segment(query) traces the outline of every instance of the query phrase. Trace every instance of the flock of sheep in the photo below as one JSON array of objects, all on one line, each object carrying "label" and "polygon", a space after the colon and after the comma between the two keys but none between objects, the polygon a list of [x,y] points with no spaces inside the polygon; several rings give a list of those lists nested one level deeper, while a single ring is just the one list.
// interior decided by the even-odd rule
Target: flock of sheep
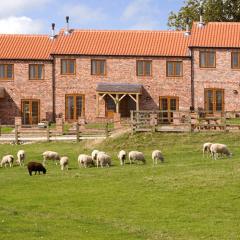
[{"label": "flock of sheep", "polygon": [[[45,175],[46,171],[45,164],[49,160],[55,161],[56,165],[59,162],[61,170],[68,169],[69,162],[69,158],[66,156],[60,156],[59,153],[52,151],[46,151],[42,154],[43,158],[43,164],[35,162],[29,162],[27,166],[30,175],[32,175],[32,172],[38,173],[43,172]],[[106,153],[102,151],[93,150],[91,155],[81,154],[78,156],[78,161],[79,167],[84,167],[86,168],[92,166],[110,167],[112,160],[110,156]],[[146,160],[143,153],[138,151],[130,151],[128,155],[129,163],[131,164],[134,162],[139,161],[145,164]],[[157,164],[159,161],[163,162],[164,158],[162,153],[159,149],[152,152],[152,156],[153,164]],[[14,155],[7,155],[2,158],[1,163],[0,162],[1,167],[9,165],[12,168],[14,160]],[[17,154],[17,158],[16,163],[21,166],[24,166],[24,161],[26,157],[26,154],[24,150],[19,150]],[[117,156],[122,166],[124,165],[127,158],[127,154],[125,150],[121,150]]]},{"label": "flock of sheep", "polygon": [[[46,151],[42,154],[43,158],[43,164],[35,162],[29,162],[27,166],[30,175],[32,175],[32,172],[38,173],[43,172],[45,175],[46,171],[45,165],[48,160],[52,160],[60,164],[61,170],[68,169],[69,162],[69,158],[66,156],[60,156],[59,153],[52,151]],[[110,156],[106,153],[102,151],[93,150],[91,155],[81,154],[78,157],[78,161],[79,167],[84,167],[86,168],[91,166],[102,167],[110,167],[112,160]],[[232,155],[225,144],[213,143],[203,143],[203,157],[206,154],[211,155],[212,159],[217,159],[221,154],[221,156],[225,155],[230,158]],[[142,162],[143,164],[147,163],[143,153],[138,151],[130,151],[128,154],[128,159],[130,164],[137,161]],[[159,162],[157,161],[164,162],[164,158],[162,152],[159,150],[154,150],[152,153],[152,160],[154,165]],[[1,164],[0,162],[1,167],[9,165],[12,168],[14,160],[14,155],[7,155],[2,157]],[[26,157],[26,154],[24,150],[19,150],[17,154],[17,158],[16,163],[21,166],[24,166],[24,161]],[[127,158],[127,151],[121,150],[117,156],[120,162],[120,165],[124,166]]]}]

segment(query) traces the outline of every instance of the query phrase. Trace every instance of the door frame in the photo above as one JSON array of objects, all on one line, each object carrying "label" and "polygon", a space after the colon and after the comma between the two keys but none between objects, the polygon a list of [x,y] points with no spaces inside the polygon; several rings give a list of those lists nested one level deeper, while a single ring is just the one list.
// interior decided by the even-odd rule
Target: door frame
[{"label": "door frame", "polygon": [[[224,112],[225,106],[225,90],[220,88],[204,88],[204,109],[207,115],[213,115],[217,112],[219,113]],[[222,93],[222,111],[216,111],[216,91],[221,91]],[[208,91],[211,90],[213,94],[213,109],[212,113],[209,113],[208,106],[208,102],[207,91]]]},{"label": "door frame", "polygon": [[[76,100],[78,96],[81,96],[82,98],[82,112],[81,117],[84,117],[85,115],[85,95],[83,94],[65,94],[65,121],[70,122],[74,122],[78,120],[76,114],[77,113],[76,108],[77,102]],[[74,103],[74,114],[73,119],[69,119],[67,116],[68,108],[68,103],[67,105],[68,101],[67,98],[70,97],[70,96],[74,98],[73,105]]]},{"label": "door frame", "polygon": [[30,105],[29,108],[30,112],[29,117],[29,123],[30,121],[29,125],[32,125],[33,125],[32,120],[32,102],[38,102],[38,122],[40,122],[40,99],[21,99],[21,113],[22,123],[23,125],[27,125],[29,124],[23,124],[23,115],[24,107],[23,109],[24,103],[25,102],[27,102],[28,101]]},{"label": "door frame", "polygon": [[[116,109],[117,107],[115,102],[111,96],[107,95],[106,94],[104,101],[105,99],[105,117],[110,119],[114,118],[114,117],[114,113],[116,113]],[[110,99],[114,102],[115,106],[115,111],[112,111],[113,115],[112,117],[109,117],[108,115],[107,100]]]},{"label": "door frame", "polygon": [[[168,114],[168,123],[171,123],[173,119],[171,115],[171,113],[175,111],[179,111],[179,97],[175,96],[160,96],[159,99],[159,110],[162,111],[160,110],[165,111],[161,109],[161,100],[163,99],[167,99],[167,108],[168,108],[166,113]],[[176,101],[176,110],[174,110],[174,111],[170,109],[171,105],[170,106],[171,99],[175,99]],[[165,118],[164,120],[166,120]]]}]

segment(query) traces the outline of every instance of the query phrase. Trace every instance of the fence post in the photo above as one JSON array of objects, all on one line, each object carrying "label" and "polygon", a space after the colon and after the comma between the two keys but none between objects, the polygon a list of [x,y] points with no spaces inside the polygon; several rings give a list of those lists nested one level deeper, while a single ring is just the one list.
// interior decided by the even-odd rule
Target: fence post
[{"label": "fence post", "polygon": [[108,121],[105,126],[105,134],[107,139],[109,135],[109,131],[108,127],[109,129],[108,125]]},{"label": "fence post", "polygon": [[80,134],[79,129],[79,125],[80,124],[76,123],[76,142],[79,142],[80,140]]},{"label": "fence post", "polygon": [[47,134],[47,142],[50,142],[50,133],[49,124],[47,124],[47,130],[46,128]]},{"label": "fence post", "polygon": [[19,138],[18,129],[18,125],[15,125],[15,143],[18,144],[19,144],[19,139],[18,136]]},{"label": "fence post", "polygon": [[224,125],[224,132],[227,132],[227,127],[226,116],[226,112],[224,112],[224,119],[223,117]]}]

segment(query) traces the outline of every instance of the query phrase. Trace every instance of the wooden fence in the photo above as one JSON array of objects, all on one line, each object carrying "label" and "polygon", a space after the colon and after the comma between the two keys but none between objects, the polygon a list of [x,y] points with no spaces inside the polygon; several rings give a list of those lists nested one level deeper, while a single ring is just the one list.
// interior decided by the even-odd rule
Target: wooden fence
[{"label": "wooden fence", "polygon": [[[83,128],[78,124],[74,124],[70,126],[72,127],[65,132],[58,131],[54,128],[50,128],[47,123],[46,128],[40,128],[37,126],[21,126],[15,125],[12,129],[12,133],[3,133],[2,134],[0,130],[0,135],[1,141],[12,142],[19,144],[20,142],[35,141],[48,141],[46,142],[55,141],[74,141],[78,142],[83,139],[97,139],[101,138],[103,139],[109,137],[111,130],[108,121],[100,126],[96,127]],[[1,130],[1,125],[0,128]]]},{"label": "wooden fence", "polygon": [[155,131],[164,132],[179,132],[214,131],[222,131],[226,132],[235,131],[240,131],[240,111],[232,111],[216,113],[199,112],[177,111],[131,111],[131,120],[132,128],[133,132]]}]

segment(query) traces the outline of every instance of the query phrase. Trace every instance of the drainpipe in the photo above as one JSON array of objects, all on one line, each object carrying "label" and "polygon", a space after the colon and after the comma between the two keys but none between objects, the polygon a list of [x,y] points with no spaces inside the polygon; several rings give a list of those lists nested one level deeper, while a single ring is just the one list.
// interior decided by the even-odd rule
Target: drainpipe
[{"label": "drainpipe", "polygon": [[55,91],[56,91],[55,84],[55,78],[56,72],[55,74],[56,69],[55,64],[56,66],[56,61],[55,56],[53,56],[53,60],[52,75],[52,105],[53,103],[52,108],[52,115],[53,113],[52,120],[54,122],[56,122],[56,108],[55,103],[56,105],[55,94],[56,96]]},{"label": "drainpipe", "polygon": [[195,111],[195,98],[194,100],[195,96],[194,81],[194,54],[192,49],[190,49],[191,59],[191,104]]}]

